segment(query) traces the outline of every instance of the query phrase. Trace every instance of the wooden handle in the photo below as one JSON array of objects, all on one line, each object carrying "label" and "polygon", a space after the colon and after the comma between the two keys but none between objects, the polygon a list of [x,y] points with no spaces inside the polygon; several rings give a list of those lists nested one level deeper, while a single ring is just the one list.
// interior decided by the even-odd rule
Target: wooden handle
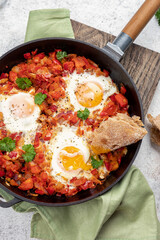
[{"label": "wooden handle", "polygon": [[146,0],[140,8],[135,14],[132,18],[124,28],[122,31],[123,32],[127,34],[134,40],[136,40],[135,39],[146,25],[151,18],[152,18],[155,13],[160,7],[160,0]]}]

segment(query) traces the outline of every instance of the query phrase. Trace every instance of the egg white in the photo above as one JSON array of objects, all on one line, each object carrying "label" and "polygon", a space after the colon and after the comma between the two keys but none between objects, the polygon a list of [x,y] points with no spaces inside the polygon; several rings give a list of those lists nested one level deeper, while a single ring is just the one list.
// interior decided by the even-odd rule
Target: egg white
[{"label": "egg white", "polygon": [[89,112],[92,112],[98,109],[103,109],[105,101],[113,94],[118,92],[117,86],[113,83],[110,77],[100,76],[97,77],[96,74],[92,74],[88,72],[85,72],[81,74],[77,74],[75,70],[74,72],[63,79],[67,82],[66,95],[69,99],[71,104],[73,105],[75,111],[82,110],[83,110],[86,108],[80,104],[77,100],[76,94],[75,94],[77,87],[79,84],[83,84],[87,82],[91,82],[100,85],[103,91],[103,97],[101,103],[94,107],[87,108],[91,111]]},{"label": "egg white", "polygon": [[81,137],[77,136],[75,132],[69,127],[65,127],[63,126],[60,132],[59,131],[55,138],[51,140],[48,144],[48,149],[51,153],[52,157],[51,166],[52,170],[51,174],[54,178],[63,183],[65,178],[65,181],[68,180],[72,179],[74,177],[78,177],[81,171],[85,171],[81,169],[80,168],[76,170],[66,170],[60,165],[59,160],[59,155],[61,151],[64,147],[71,146],[75,147],[79,149],[83,155],[84,159],[85,164],[86,163],[89,161],[90,155],[89,147],[88,147],[87,143],[83,137]]},{"label": "egg white", "polygon": [[34,100],[34,96],[28,93],[18,92],[16,95],[17,96],[21,98],[25,97],[33,106],[34,104],[34,112],[28,116],[24,118],[19,118],[19,117],[14,115],[13,113],[10,105],[13,101],[15,94],[11,95],[0,95],[0,112],[4,113],[3,114],[3,120],[5,124],[7,130],[11,132],[23,132],[34,131],[36,130],[38,125],[37,120],[40,115],[40,110],[39,106],[35,105]]}]

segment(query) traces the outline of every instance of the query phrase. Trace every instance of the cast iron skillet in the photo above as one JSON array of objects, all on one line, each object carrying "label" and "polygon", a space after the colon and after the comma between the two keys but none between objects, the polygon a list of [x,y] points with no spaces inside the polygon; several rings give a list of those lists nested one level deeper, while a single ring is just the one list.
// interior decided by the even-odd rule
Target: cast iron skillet
[{"label": "cast iron skillet", "polygon": [[[126,97],[127,97],[130,105],[129,112],[132,115],[137,115],[141,117],[142,122],[144,118],[141,100],[139,94],[133,81],[127,72],[119,62],[124,52],[131,43],[160,6],[159,0],[147,0],[142,6],[141,8],[131,20],[120,35],[116,38],[113,44],[110,43],[102,49],[84,42],[76,40],[64,38],[48,38],[36,40],[20,45],[3,55],[0,59],[0,72],[7,72],[15,65],[24,60],[23,55],[24,53],[34,51],[37,47],[39,52],[45,52],[46,54],[57,49],[62,49],[68,53],[75,53],[79,55],[84,56],[96,62],[103,69],[108,69],[113,80],[118,86],[122,82],[127,89]],[[6,185],[3,179],[0,179],[0,187],[13,196],[14,196],[13,200],[6,202],[0,201],[0,207],[9,207],[19,202],[24,201],[41,205],[50,206],[63,206],[81,203],[94,198],[106,192],[116,184],[126,173],[132,164],[138,152],[141,142],[140,140],[138,143],[130,145],[128,148],[128,152],[121,163],[120,167],[116,171],[112,172],[103,185],[99,186],[95,188],[80,192],[74,196],[68,198],[64,197],[46,196],[39,196],[35,197],[27,196],[26,192],[22,191],[15,187]],[[137,20],[137,15],[139,19],[139,16],[140,11],[144,19],[146,15],[145,23]],[[132,29],[133,25],[136,21],[139,25],[138,30]],[[146,9],[150,11],[146,13]]]}]

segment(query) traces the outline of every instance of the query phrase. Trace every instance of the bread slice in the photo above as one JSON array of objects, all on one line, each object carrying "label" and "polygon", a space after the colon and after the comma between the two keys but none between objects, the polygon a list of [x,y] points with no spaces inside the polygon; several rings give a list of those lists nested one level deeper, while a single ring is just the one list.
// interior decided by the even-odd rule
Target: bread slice
[{"label": "bread slice", "polygon": [[150,133],[150,138],[152,142],[160,146],[160,114],[154,118],[151,114],[149,114],[147,115],[148,119],[152,125]]},{"label": "bread slice", "polygon": [[126,114],[119,113],[115,116],[111,117],[107,120],[102,122],[99,127],[99,128],[95,129],[95,131],[89,134],[88,135],[88,141],[90,145],[92,150],[95,154],[106,153],[131,144],[135,143],[144,137],[147,133],[146,129],[142,126],[144,126],[142,122],[138,116],[135,116],[131,117]]}]

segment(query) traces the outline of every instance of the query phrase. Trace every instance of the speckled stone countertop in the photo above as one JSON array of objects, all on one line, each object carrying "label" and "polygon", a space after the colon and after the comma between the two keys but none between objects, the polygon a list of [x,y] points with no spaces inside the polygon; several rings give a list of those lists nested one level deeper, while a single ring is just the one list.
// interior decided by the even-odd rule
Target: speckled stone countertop
[{"label": "speckled stone countertop", "polygon": [[[24,41],[25,31],[27,25],[28,15],[30,10],[48,8],[68,8],[71,12],[71,18],[78,21],[91,26],[115,35],[118,35],[119,33],[131,17],[145,0],[100,0],[81,0],[77,1],[73,0],[29,0],[22,1],[18,0],[7,0],[6,3],[2,4],[6,0],[0,0],[0,55],[1,55],[10,49]],[[160,148],[150,143],[149,133],[144,139],[140,150],[134,164],[142,171],[154,193],[156,202],[158,217],[160,221]],[[0,240],[26,240],[30,239],[30,224],[32,213],[21,214],[13,211],[12,208],[6,209],[0,208],[0,217],[1,221],[0,226]],[[160,28],[154,16],[139,36],[135,42],[140,45],[146,47],[155,51],[160,52]],[[148,112],[155,116],[160,113],[160,83],[157,88]],[[148,122],[146,118],[146,128],[148,124]]]}]

